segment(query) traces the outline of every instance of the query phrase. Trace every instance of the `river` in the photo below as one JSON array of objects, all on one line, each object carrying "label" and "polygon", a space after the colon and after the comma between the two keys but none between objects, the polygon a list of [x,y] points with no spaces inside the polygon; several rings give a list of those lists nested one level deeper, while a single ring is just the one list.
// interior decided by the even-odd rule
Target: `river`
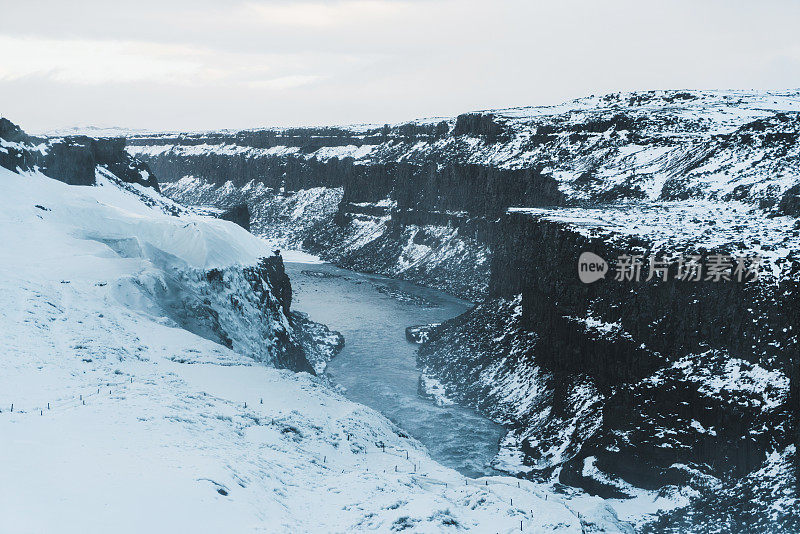
[{"label": "river", "polygon": [[293,308],[306,313],[314,320],[342,333],[345,338],[345,347],[328,365],[326,374],[346,389],[345,395],[352,400],[376,409],[427,447],[432,457],[439,462],[471,477],[495,473],[489,464],[497,451],[504,429],[471,409],[455,405],[441,406],[418,394],[419,372],[416,363],[416,344],[406,341],[405,330],[407,326],[440,322],[465,312],[471,304],[444,293],[405,282],[376,275],[358,273],[338,268],[330,264],[287,263],[286,269],[293,283]]}]

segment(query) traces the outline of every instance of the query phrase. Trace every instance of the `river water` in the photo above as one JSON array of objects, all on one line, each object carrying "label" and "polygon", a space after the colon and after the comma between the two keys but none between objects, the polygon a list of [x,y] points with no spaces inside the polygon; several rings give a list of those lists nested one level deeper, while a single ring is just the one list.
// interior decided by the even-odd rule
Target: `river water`
[{"label": "river water", "polygon": [[405,330],[407,326],[440,322],[467,311],[469,303],[443,293],[409,283],[375,275],[357,273],[326,264],[287,263],[286,269],[292,281],[293,291],[292,308],[306,313],[314,320],[342,333],[346,339],[344,349],[328,365],[326,372],[335,382],[346,388],[345,395],[352,400],[376,409],[427,447],[432,457],[439,462],[472,477],[493,473],[489,463],[498,450],[498,443],[504,432],[502,428],[471,409],[454,405],[440,406],[418,394],[419,371],[416,365],[416,345],[406,340]]}]

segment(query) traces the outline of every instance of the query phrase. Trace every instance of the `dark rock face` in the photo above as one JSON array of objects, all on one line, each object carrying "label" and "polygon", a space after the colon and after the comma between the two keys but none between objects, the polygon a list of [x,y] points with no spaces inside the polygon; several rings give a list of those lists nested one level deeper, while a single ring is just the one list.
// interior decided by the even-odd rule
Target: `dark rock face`
[{"label": "dark rock face", "polygon": [[781,198],[778,208],[779,212],[785,215],[796,217],[800,217],[800,183],[787,190]]},{"label": "dark rock face", "polygon": [[286,273],[282,258],[278,253],[270,257],[264,258],[258,266],[259,274],[264,274],[273,294],[277,299],[284,314],[288,315],[292,300],[292,289],[290,279]]},{"label": "dark rock face", "polygon": [[49,177],[71,185],[95,185],[97,168],[103,168],[125,183],[137,184],[159,190],[158,181],[146,164],[135,160],[125,152],[125,138],[109,138],[95,139],[83,136],[72,136],[60,138],[40,138],[29,136],[18,127],[6,119],[0,119],[0,139],[14,144],[0,151],[0,165],[13,171],[18,169],[29,170],[36,168]]},{"label": "dark rock face", "polygon": [[249,209],[246,203],[240,203],[225,211],[220,216],[220,218],[234,222],[246,230],[250,232],[250,214]]},{"label": "dark rock face", "polygon": [[28,136],[22,131],[20,127],[5,118],[0,117],[0,139],[3,139],[13,143],[23,142],[28,139]]},{"label": "dark rock face", "polygon": [[[754,476],[777,451],[792,451],[797,442],[797,311],[800,307],[800,261],[785,262],[780,277],[762,282],[689,282],[676,280],[674,268],[665,282],[622,282],[606,279],[587,285],[575,275],[579,253],[589,250],[607,259],[653,243],[594,236],[570,223],[519,213],[506,214],[493,246],[490,300],[434,330],[418,354],[425,373],[439,381],[453,398],[474,406],[512,428],[505,445],[522,451],[530,476],[547,479],[557,472],[560,481],[605,497],[625,497],[630,486],[659,492],[688,485],[700,491],[696,507],[723,493],[733,504],[716,519],[724,524],[741,520],[747,529],[762,524],[773,499],[762,485],[771,483],[776,491],[795,491],[784,475],[767,482]],[[789,511],[779,514],[778,530],[792,531],[796,525]],[[744,502],[736,496],[744,490],[762,494],[763,501]],[[670,518],[687,529],[700,519]],[[526,390],[519,387],[521,376],[528,382]]]},{"label": "dark rock face", "polygon": [[[464,135],[477,136],[481,136],[492,142],[500,141],[507,132],[502,125],[497,122],[496,118],[493,114],[481,113],[467,113],[458,116],[453,131],[453,135],[458,136]],[[508,139],[508,134],[504,139]]]},{"label": "dark rock face", "polygon": [[90,144],[79,139],[66,139],[63,143],[59,143],[50,146],[48,154],[44,158],[43,173],[50,177],[71,185],[94,185],[96,161]]}]

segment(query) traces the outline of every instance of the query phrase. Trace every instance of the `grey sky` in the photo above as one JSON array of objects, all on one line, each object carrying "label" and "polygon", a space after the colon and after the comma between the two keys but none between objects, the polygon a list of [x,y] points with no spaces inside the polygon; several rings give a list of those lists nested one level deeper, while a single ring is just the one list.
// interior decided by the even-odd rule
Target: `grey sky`
[{"label": "grey sky", "polygon": [[426,116],[447,116],[474,109],[556,103],[576,97],[621,90],[669,88],[791,88],[800,86],[800,1],[648,1],[606,0],[501,1],[441,0],[308,2],[110,1],[41,2],[0,1],[0,113],[32,132],[81,124],[161,129],[244,128],[258,126],[396,122]]}]

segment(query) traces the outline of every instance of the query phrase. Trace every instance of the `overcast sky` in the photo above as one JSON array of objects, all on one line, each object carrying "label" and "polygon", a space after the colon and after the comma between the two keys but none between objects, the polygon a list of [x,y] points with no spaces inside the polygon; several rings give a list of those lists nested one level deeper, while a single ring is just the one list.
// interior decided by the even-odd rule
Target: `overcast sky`
[{"label": "overcast sky", "polygon": [[207,0],[68,1],[0,0],[0,113],[32,132],[77,125],[93,125],[156,129],[244,128],[261,126],[399,122],[419,117],[450,116],[469,110],[556,103],[580,96],[623,90],[670,88],[795,88],[800,86],[800,2],[793,0],[725,1],[566,0],[538,1],[392,0],[211,2]]}]

